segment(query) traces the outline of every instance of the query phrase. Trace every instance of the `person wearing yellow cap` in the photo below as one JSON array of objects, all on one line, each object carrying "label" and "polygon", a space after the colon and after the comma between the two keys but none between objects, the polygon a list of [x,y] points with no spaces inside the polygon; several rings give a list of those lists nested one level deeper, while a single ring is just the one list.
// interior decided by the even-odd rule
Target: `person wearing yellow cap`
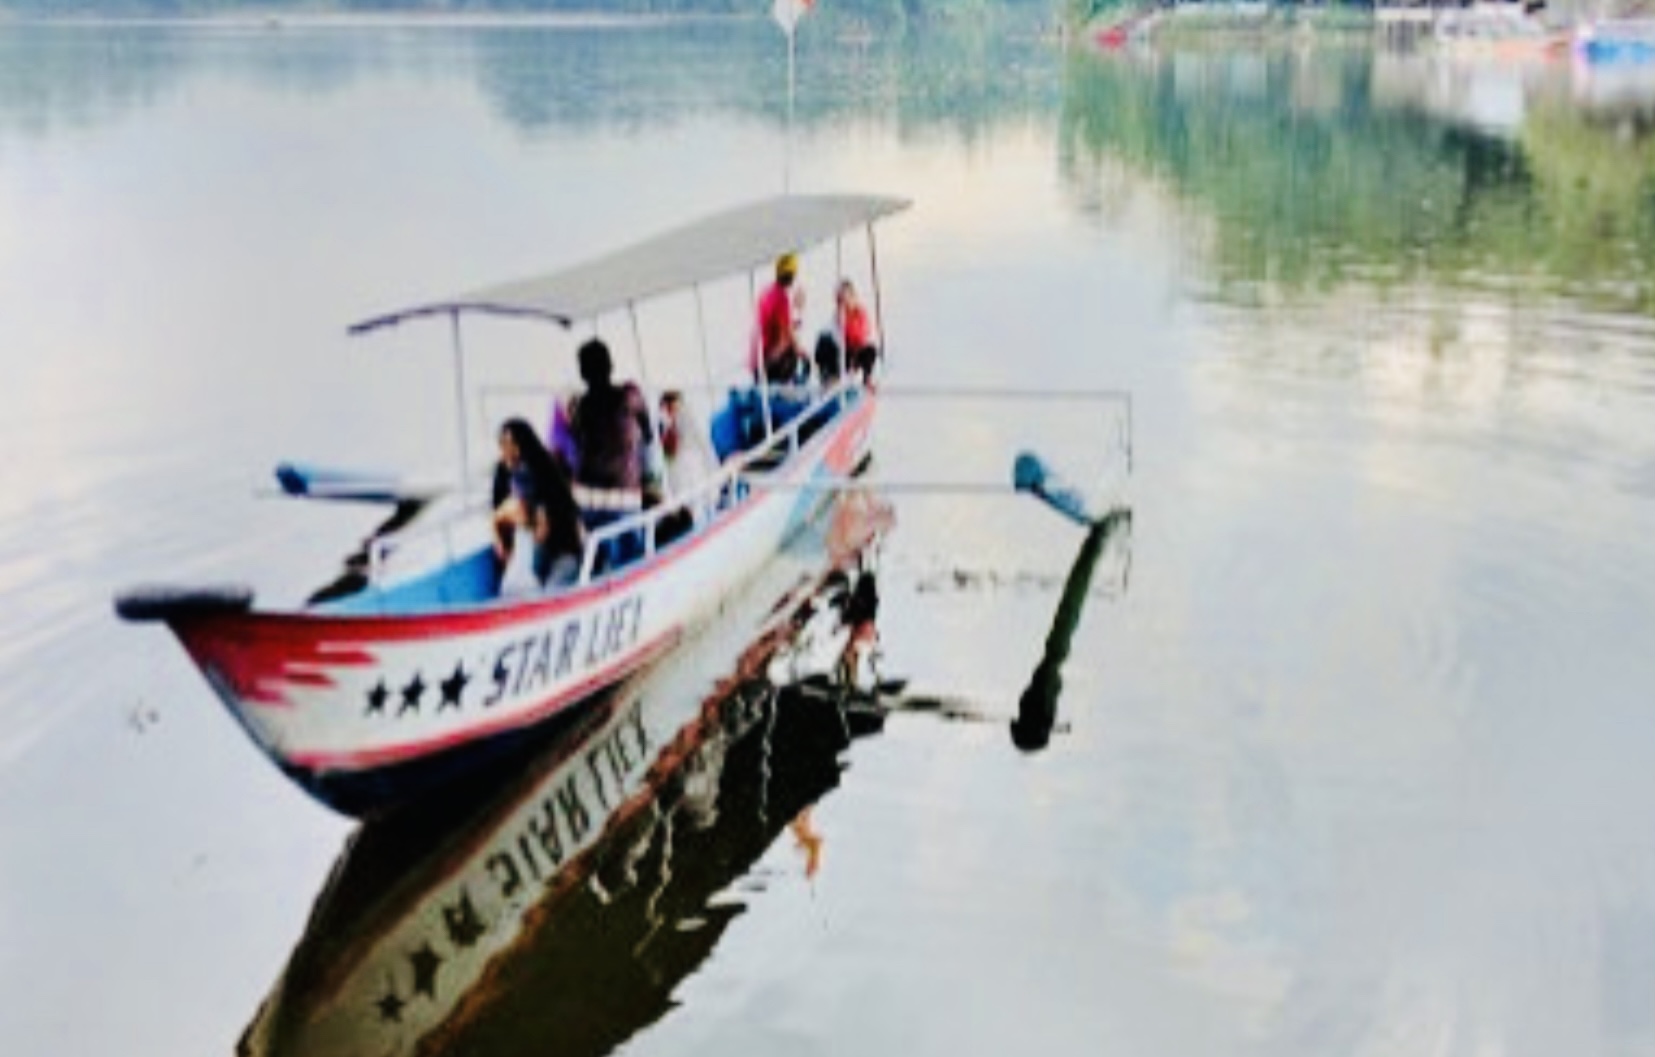
[{"label": "person wearing yellow cap", "polygon": [[795,313],[793,288],[798,269],[797,257],[790,252],[778,257],[775,266],[775,280],[761,294],[758,301],[750,366],[756,378],[761,370],[770,384],[791,384],[799,381],[805,362],[796,334],[797,320]]}]

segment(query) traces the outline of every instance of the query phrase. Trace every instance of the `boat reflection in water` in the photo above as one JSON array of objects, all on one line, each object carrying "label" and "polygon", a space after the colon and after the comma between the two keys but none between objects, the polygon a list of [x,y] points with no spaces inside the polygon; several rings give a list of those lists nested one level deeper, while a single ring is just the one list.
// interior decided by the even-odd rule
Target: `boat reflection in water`
[{"label": "boat reflection in water", "polygon": [[791,823],[809,848],[808,807],[839,783],[840,755],[852,738],[881,729],[882,712],[844,707],[850,694],[821,692],[858,666],[851,662],[872,627],[877,598],[864,549],[840,550],[824,569],[819,539],[814,574],[783,558],[776,571],[790,588],[749,591],[756,613],[728,613],[677,657],[596,700],[503,787],[458,789],[444,801],[359,828],[332,872],[286,969],[239,1042],[239,1054],[370,1055],[445,1053],[604,1053],[667,1012],[675,986],[709,955],[739,907],[714,901]]},{"label": "boat reflection in water", "polygon": [[[1129,557],[1130,509],[1120,508],[1091,523],[1068,573],[1046,642],[1043,655],[1019,701],[1018,716],[1009,723],[1013,743],[1024,752],[1038,752],[1046,747],[1057,724],[1058,703],[1062,690],[1062,669],[1069,655],[1071,641],[1085,606],[1099,559],[1112,541],[1124,540],[1127,547],[1121,552]],[[1119,573],[1123,591],[1128,563],[1122,563]]]}]

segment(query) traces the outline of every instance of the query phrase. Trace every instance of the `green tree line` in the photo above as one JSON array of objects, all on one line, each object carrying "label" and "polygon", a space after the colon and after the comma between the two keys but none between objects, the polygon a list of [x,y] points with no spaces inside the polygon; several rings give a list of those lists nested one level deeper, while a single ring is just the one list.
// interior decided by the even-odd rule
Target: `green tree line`
[{"label": "green tree line", "polygon": [[[278,16],[284,13],[509,13],[582,13],[599,12],[625,14],[764,14],[770,8],[766,0],[0,0],[0,13],[33,18],[62,17],[172,17],[226,15]],[[1058,11],[1063,0],[821,0],[820,7],[827,17],[847,17],[865,20],[909,19],[970,14],[991,8]]]},{"label": "green tree line", "polygon": [[1110,164],[1122,164],[1163,184],[1213,225],[1209,251],[1219,282],[1240,294],[1252,286],[1282,291],[1330,289],[1346,282],[1394,283],[1516,281],[1530,288],[1565,291],[1610,308],[1655,312],[1655,143],[1613,122],[1598,122],[1560,101],[1534,107],[1516,138],[1493,135],[1375,95],[1371,51],[1337,51],[1302,57],[1286,49],[1272,52],[1163,55],[1134,64],[1098,62],[1079,54],[1068,65],[1061,123],[1062,165],[1077,194],[1106,178]]}]

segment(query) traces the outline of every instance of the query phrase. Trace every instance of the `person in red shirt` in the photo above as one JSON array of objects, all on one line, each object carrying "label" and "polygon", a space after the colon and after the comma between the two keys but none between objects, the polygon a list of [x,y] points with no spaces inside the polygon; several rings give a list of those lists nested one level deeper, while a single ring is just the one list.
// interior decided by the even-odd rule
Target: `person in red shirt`
[{"label": "person in red shirt", "polygon": [[817,369],[824,384],[834,382],[846,366],[860,373],[864,384],[869,383],[878,354],[876,340],[865,308],[860,301],[853,283],[847,279],[841,281],[836,290],[836,303],[833,327],[821,335],[816,352]]},{"label": "person in red shirt", "polygon": [[836,293],[836,318],[843,341],[848,364],[862,373],[864,382],[869,381],[878,353],[875,337],[865,308],[859,298],[853,283],[847,279],[841,281]]},{"label": "person in red shirt", "polygon": [[797,322],[794,301],[794,284],[797,273],[797,258],[790,253],[779,257],[775,266],[775,281],[761,293],[758,301],[750,366],[756,378],[762,368],[764,378],[772,384],[792,384],[798,381],[803,361],[796,334]]}]

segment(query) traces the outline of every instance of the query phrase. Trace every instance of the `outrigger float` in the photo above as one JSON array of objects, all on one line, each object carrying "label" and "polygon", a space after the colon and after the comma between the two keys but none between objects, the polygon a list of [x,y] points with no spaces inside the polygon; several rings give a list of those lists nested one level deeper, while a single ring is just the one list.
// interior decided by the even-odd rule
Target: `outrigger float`
[{"label": "outrigger float", "polygon": [[[289,609],[260,609],[248,588],[139,587],[116,596],[116,612],[127,620],[164,622],[250,737],[288,776],[324,803],[348,815],[373,815],[415,798],[670,652],[686,631],[715,613],[722,600],[752,577],[867,460],[878,400],[850,371],[829,388],[803,395],[743,386],[731,392],[732,405],[763,410],[717,472],[689,492],[588,535],[579,580],[567,588],[524,596],[501,595],[485,499],[468,500],[462,320],[477,315],[511,316],[568,327],[623,309],[634,317],[638,304],[673,293],[700,292],[701,285],[767,266],[777,257],[865,231],[878,313],[878,268],[873,225],[910,204],[892,197],[790,195],[736,208],[563,271],[384,314],[350,328],[355,334],[420,319],[448,319],[453,330],[462,480],[459,498],[441,519],[394,517],[368,545],[358,580]],[[411,510],[419,504],[392,482],[336,478],[285,466],[280,476],[287,491],[316,497],[392,501]],[[627,533],[642,535],[645,554],[632,564],[604,570],[596,557],[607,541]],[[655,530],[662,518],[686,507],[702,514],[694,532],[658,547]]]}]

